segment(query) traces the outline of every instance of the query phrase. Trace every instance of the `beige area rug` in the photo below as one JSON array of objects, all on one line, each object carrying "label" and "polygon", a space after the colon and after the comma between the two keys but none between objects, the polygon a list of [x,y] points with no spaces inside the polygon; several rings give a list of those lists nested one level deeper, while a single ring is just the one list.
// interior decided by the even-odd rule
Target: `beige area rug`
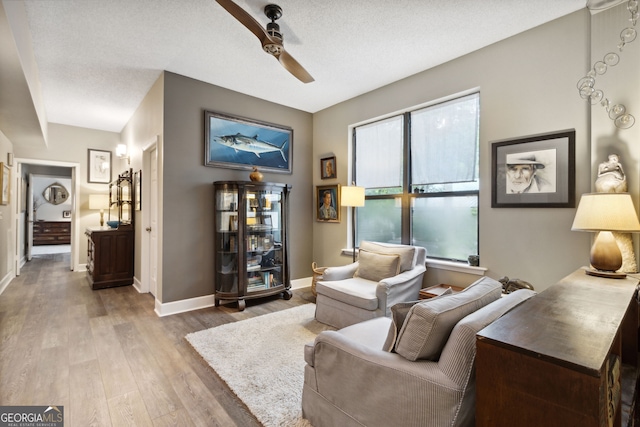
[{"label": "beige area rug", "polygon": [[309,422],[302,418],[301,403],[304,375],[304,345],[312,341],[321,330],[333,329],[314,320],[315,304],[304,305],[236,322],[189,334],[185,337],[193,347],[209,364],[265,427],[311,426]]}]

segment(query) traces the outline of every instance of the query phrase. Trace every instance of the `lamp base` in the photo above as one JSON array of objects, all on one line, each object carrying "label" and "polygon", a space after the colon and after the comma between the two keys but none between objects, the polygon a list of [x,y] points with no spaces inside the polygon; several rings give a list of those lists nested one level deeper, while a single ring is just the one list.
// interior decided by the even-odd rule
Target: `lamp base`
[{"label": "lamp base", "polygon": [[585,274],[599,277],[617,279],[621,279],[626,278],[627,274],[623,272],[615,272],[605,271],[593,269],[585,269]]}]

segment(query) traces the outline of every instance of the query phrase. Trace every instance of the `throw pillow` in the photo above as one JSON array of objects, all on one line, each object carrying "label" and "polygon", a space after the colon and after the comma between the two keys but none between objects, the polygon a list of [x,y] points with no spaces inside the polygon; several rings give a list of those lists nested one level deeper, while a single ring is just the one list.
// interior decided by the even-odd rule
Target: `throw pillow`
[{"label": "throw pillow", "polygon": [[478,281],[463,291],[441,299],[432,299],[415,305],[410,309],[398,335],[395,351],[407,359],[413,361],[420,359],[437,360],[455,325],[464,317],[482,307],[500,298],[502,287],[500,283],[490,278],[483,278]]},{"label": "throw pillow", "polygon": [[381,254],[396,254],[400,256],[400,273],[410,270],[414,267],[415,261],[415,253],[416,255],[415,247],[395,245],[388,245],[367,241],[362,241],[359,247],[360,249]]},{"label": "throw pillow", "polygon": [[400,257],[396,254],[380,254],[373,252],[366,251],[361,249],[359,253],[359,264],[354,277],[359,277],[376,282],[378,282],[386,278],[393,277],[399,273]]},{"label": "throw pillow", "polygon": [[[413,306],[418,303],[425,302],[425,300],[418,300],[416,301],[397,303],[391,307],[392,318],[392,322],[390,326],[388,335],[383,348],[384,351],[393,352],[395,347],[397,338],[406,317]],[[431,300],[453,294],[452,288],[448,288],[438,296],[430,299]]]}]

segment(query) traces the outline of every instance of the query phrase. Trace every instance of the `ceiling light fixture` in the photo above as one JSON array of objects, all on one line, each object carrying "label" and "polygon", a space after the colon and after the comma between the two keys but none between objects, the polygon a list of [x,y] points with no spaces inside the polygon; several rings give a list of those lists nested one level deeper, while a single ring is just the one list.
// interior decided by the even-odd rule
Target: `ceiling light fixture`
[{"label": "ceiling light fixture", "polygon": [[[615,126],[621,129],[627,129],[633,126],[635,122],[635,117],[627,112],[626,108],[622,103],[614,104],[607,98],[605,98],[604,93],[601,89],[594,89],[597,75],[604,75],[609,68],[618,64],[620,60],[620,56],[614,52],[610,52],[605,55],[601,61],[597,61],[585,76],[578,81],[577,86],[580,96],[594,105],[599,104],[605,108],[610,118],[614,121]],[[629,20],[633,25],[623,29],[620,34],[620,41],[617,46],[619,51],[622,52],[624,47],[635,40],[637,35],[635,28],[637,21],[639,17],[637,0],[628,0],[627,7],[631,15]],[[599,9],[604,8],[599,2],[590,2],[587,7],[590,9]]]}]

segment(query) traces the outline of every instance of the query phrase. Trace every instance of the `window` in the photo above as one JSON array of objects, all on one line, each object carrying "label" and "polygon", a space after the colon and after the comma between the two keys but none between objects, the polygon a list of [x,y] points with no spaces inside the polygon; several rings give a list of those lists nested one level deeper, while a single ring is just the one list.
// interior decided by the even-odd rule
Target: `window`
[{"label": "window", "polygon": [[394,243],[414,244],[425,247],[430,258],[466,261],[469,255],[478,254],[478,208],[479,186],[478,180],[479,158],[479,93],[469,95],[410,111],[382,120],[355,127],[353,131],[353,167],[355,182],[365,188],[365,206],[357,209],[356,242],[367,240]]}]

